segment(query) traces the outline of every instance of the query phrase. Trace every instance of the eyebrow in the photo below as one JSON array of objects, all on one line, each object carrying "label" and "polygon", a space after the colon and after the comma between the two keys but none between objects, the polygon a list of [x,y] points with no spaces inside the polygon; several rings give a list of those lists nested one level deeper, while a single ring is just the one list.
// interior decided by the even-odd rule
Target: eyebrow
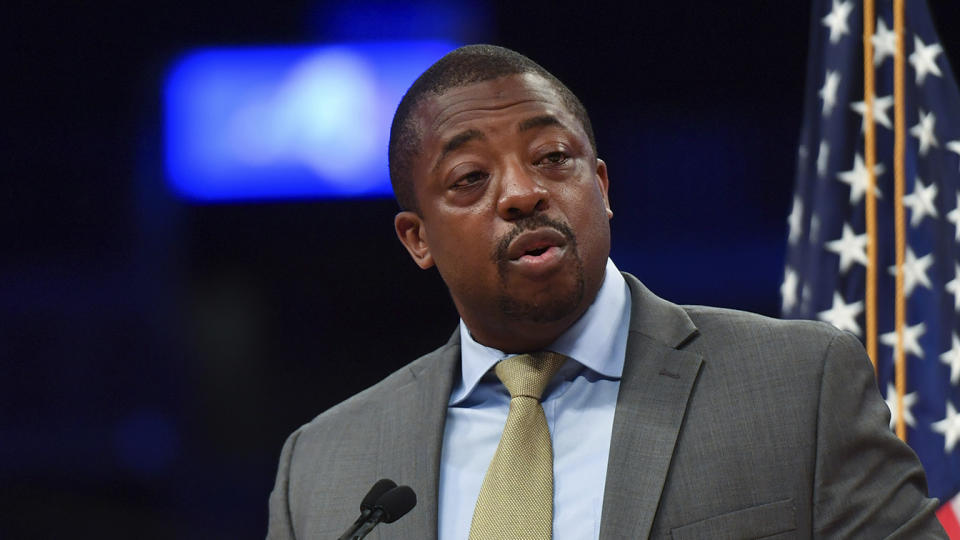
[{"label": "eyebrow", "polygon": [[564,129],[569,129],[553,115],[546,114],[533,117],[523,121],[518,126],[518,132],[526,131],[531,129],[554,126]]},{"label": "eyebrow", "polygon": [[474,129],[470,129],[456,135],[444,144],[441,153],[434,166],[434,168],[439,165],[448,154],[458,149],[473,140],[481,140],[485,138],[485,135],[481,131]]},{"label": "eyebrow", "polygon": [[[479,130],[473,129],[469,129],[454,136],[443,145],[441,153],[434,165],[435,170],[447,155],[474,140],[481,140],[485,139],[485,134]],[[545,114],[526,119],[518,124],[517,131],[522,132],[538,128],[554,126],[563,129],[569,129],[553,115]]]}]

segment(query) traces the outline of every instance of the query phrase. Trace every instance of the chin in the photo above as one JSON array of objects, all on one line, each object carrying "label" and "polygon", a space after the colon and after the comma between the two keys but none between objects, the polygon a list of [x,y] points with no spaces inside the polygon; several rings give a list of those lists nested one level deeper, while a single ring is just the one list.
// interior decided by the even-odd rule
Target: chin
[{"label": "chin", "polygon": [[524,298],[504,293],[498,299],[499,309],[506,318],[520,322],[543,323],[551,323],[561,321],[576,313],[584,301],[585,287],[582,273],[576,275],[574,281],[562,287],[550,287],[535,298]]}]

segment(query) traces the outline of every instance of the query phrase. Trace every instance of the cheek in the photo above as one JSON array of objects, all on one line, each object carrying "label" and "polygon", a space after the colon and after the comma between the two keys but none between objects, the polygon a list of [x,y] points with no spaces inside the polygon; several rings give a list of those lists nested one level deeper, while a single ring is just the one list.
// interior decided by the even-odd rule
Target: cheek
[{"label": "cheek", "polygon": [[563,199],[566,203],[569,216],[584,225],[588,226],[608,220],[606,210],[606,204],[601,191],[593,179],[584,178],[575,185],[563,186]]},{"label": "cheek", "polygon": [[450,219],[439,225],[431,239],[431,252],[438,267],[444,277],[454,277],[453,273],[468,279],[472,272],[481,272],[484,266],[489,265],[493,246],[488,223],[480,223],[466,216],[461,219]]},{"label": "cheek", "polygon": [[595,256],[604,258],[609,253],[610,237],[609,219],[606,210],[606,205],[599,190],[592,188],[590,192],[580,193],[579,205],[575,211],[576,219],[574,224],[580,250],[587,256]]}]

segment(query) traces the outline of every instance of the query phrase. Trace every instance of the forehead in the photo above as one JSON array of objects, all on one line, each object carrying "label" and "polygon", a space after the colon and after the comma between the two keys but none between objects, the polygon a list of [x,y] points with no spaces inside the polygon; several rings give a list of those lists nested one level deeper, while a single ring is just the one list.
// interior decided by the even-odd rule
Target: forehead
[{"label": "forehead", "polygon": [[564,124],[572,127],[577,124],[563,102],[559,93],[553,85],[541,76],[533,73],[526,73],[484,81],[450,89],[442,94],[428,97],[419,107],[416,116],[422,136],[421,144],[424,149],[430,149],[430,143],[468,127],[481,127],[476,125],[495,121],[520,122],[528,116],[540,114],[548,114],[561,118]]}]

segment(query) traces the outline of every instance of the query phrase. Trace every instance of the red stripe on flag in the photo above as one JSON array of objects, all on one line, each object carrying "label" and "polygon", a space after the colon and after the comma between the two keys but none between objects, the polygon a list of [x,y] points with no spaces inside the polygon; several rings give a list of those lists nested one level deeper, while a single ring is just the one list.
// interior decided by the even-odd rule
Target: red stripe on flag
[{"label": "red stripe on flag", "polygon": [[949,502],[944,504],[937,510],[936,514],[942,526],[951,540],[960,540],[960,521],[958,521],[958,517],[954,512],[952,506]]}]

